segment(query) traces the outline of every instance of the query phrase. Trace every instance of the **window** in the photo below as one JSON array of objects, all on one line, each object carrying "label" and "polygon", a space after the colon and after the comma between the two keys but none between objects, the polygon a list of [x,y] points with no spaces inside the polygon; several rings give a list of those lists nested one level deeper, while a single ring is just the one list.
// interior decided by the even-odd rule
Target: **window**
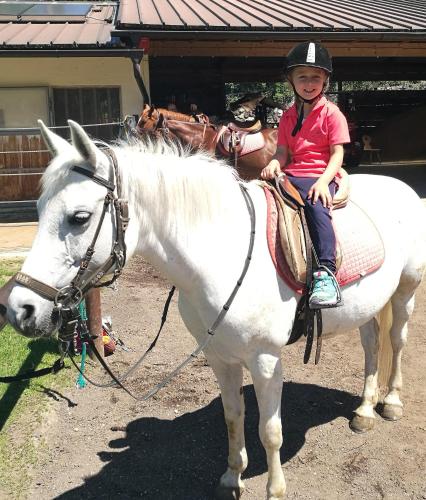
[{"label": "window", "polygon": [[41,87],[31,87],[21,88],[0,88],[0,128],[7,128],[30,127],[38,127],[37,119],[42,119],[45,123],[49,123],[48,114],[48,89]]},{"label": "window", "polygon": [[[54,121],[56,126],[62,126],[67,125],[67,120],[71,119],[82,125],[91,136],[99,139],[108,140],[112,140],[117,138],[119,133],[119,125],[102,125],[121,121],[120,98],[120,91],[119,87],[105,87],[95,88],[84,87],[80,88],[53,88]],[[58,133],[68,138],[68,130],[59,128]]]}]

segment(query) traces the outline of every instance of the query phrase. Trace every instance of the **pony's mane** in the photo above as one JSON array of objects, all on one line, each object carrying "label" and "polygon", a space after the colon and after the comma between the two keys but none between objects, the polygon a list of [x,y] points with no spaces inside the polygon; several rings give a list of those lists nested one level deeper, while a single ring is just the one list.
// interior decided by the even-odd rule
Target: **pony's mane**
[{"label": "pony's mane", "polygon": [[194,153],[189,146],[183,146],[179,143],[159,137],[148,137],[141,141],[136,141],[131,144],[122,143],[116,150],[123,178],[127,177],[128,199],[133,200],[142,200],[143,210],[147,212],[158,233],[177,231],[177,221],[182,221],[181,227],[192,228],[202,222],[210,221],[228,211],[235,194],[239,189],[236,180],[238,176],[235,170],[227,164],[202,151]]},{"label": "pony's mane", "polygon": [[[112,146],[116,154],[121,175],[123,180],[124,196],[137,207],[143,204],[143,210],[148,213],[153,223],[158,225],[157,231],[172,231],[177,219],[182,220],[188,228],[197,225],[199,221],[208,219],[228,210],[226,199],[232,199],[238,189],[235,179],[239,177],[235,170],[223,161],[216,159],[207,153],[200,151],[194,154],[190,147],[160,137],[148,135],[141,139],[135,139],[130,142],[121,141]],[[51,163],[42,177],[42,193],[40,200],[47,199],[67,184],[71,167],[79,161],[77,150],[72,153],[58,156]],[[101,177],[107,177],[106,171]]]}]

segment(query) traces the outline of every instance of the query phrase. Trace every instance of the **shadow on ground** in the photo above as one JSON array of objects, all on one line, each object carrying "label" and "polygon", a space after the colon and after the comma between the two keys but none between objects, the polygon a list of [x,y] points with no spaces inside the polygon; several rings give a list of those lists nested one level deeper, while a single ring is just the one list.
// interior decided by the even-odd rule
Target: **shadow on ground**
[{"label": "shadow on ground", "polygon": [[[172,420],[164,420],[150,417],[137,419],[128,424],[126,437],[109,442],[111,452],[103,452],[100,457],[106,464],[97,475],[85,479],[84,485],[56,497],[62,499],[106,499],[115,498],[126,499],[139,498],[172,500],[202,500],[212,498],[219,477],[225,471],[227,462],[227,437],[221,400],[217,397],[206,407],[185,414]],[[287,382],[283,388],[283,421],[284,445],[281,456],[282,463],[287,462],[304,447],[306,433],[312,428],[342,416],[348,419],[359,398],[346,392],[312,385]],[[258,436],[258,411],[253,386],[245,386],[246,416],[246,438],[249,466],[243,477],[254,477],[267,471],[265,455]]]}]

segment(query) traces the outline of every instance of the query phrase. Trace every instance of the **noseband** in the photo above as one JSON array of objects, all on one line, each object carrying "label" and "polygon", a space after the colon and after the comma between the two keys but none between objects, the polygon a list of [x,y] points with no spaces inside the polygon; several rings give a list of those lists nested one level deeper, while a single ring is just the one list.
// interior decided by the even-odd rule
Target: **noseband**
[{"label": "noseband", "polygon": [[[122,184],[115,153],[110,147],[102,143],[105,148],[105,152],[109,159],[116,184],[97,175],[89,169],[79,166],[72,166],[72,170],[89,178],[107,189],[107,193],[104,200],[103,209],[97,227],[91,243],[88,247],[76,275],[70,284],[58,289],[40,281],[23,272],[18,272],[15,278],[15,282],[33,291],[44,298],[53,302],[62,319],[67,321],[76,314],[80,302],[89,289],[96,287],[107,286],[111,284],[119,277],[126,262],[125,232],[129,223],[128,202],[122,199]],[[93,271],[89,271],[89,265],[95,251],[95,247],[105,216],[110,205],[114,207],[116,233],[113,242],[109,258],[99,267]],[[112,278],[106,281],[100,281],[113,268]]]}]

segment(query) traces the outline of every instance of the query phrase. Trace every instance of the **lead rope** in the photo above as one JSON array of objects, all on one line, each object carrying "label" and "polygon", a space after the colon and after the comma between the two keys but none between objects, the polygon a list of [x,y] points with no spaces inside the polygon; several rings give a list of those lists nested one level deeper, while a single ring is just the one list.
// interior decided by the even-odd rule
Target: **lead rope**
[{"label": "lead rope", "polygon": [[[240,183],[240,188],[247,206],[248,211],[250,216],[251,226],[249,247],[242,272],[235,286],[215,321],[207,331],[207,335],[203,343],[196,349],[166,377],[158,384],[141,396],[136,396],[122,384],[121,380],[114,375],[97,349],[93,341],[89,335],[86,336],[88,343],[102,366],[107,372],[116,384],[135,400],[140,401],[145,401],[155,395],[158,391],[169,383],[174,377],[180,371],[189,363],[196,358],[201,351],[208,345],[214,335],[217,328],[226,315],[238,291],[242,284],[250,264],[254,245],[256,220],[254,205],[246,187]],[[101,386],[93,382],[82,372],[72,358],[71,359],[74,365],[83,377],[90,383],[96,386]]]},{"label": "lead rope", "polygon": [[[81,341],[81,357],[79,373],[78,377],[76,382],[77,388],[82,389],[86,386],[86,382],[84,378],[83,374],[85,370],[85,364],[86,358],[87,344],[85,341]],[[81,320],[79,323],[87,321],[87,313],[84,299],[79,305],[79,312]],[[76,334],[79,335],[78,329]]]}]

